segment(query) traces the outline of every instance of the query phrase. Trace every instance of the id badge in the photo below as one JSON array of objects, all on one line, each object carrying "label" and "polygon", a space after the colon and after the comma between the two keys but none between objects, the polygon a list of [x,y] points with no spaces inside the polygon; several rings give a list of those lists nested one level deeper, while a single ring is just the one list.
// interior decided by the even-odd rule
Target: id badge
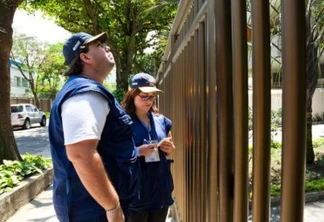
[{"label": "id badge", "polygon": [[[154,151],[150,154],[151,155],[145,156],[145,162],[159,162],[160,160],[159,152],[157,147],[155,149],[154,147]],[[156,140],[144,140],[144,143],[147,144],[157,144],[158,141]]]}]

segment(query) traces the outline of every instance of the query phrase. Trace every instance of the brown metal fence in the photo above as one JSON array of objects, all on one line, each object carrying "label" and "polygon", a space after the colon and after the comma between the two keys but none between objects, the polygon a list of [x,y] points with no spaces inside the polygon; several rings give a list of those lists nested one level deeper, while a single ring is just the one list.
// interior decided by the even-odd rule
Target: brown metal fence
[{"label": "brown metal fence", "polygon": [[[214,222],[248,221],[249,203],[248,124],[248,60],[246,11],[246,2],[231,0],[198,0],[190,1],[180,0],[178,12],[174,21],[165,53],[157,76],[159,87],[165,92],[159,96],[159,110],[173,120],[172,132],[177,149],[174,157],[175,161],[172,168],[175,182],[173,216],[178,221],[210,221]],[[281,6],[283,96],[283,131],[281,215],[281,221],[288,222],[303,221],[305,154],[306,91],[305,86],[305,1],[289,0],[282,1]],[[270,115],[271,111],[270,96],[270,46],[269,1],[253,0],[252,5],[252,65],[253,87],[253,180],[252,221],[262,222],[269,221],[270,193]]]},{"label": "brown metal fence", "polygon": [[[28,103],[32,104],[36,106],[36,103],[34,99],[30,98],[11,98],[10,100],[10,104],[27,103]],[[40,105],[41,106],[37,108],[39,108],[41,109],[45,112],[50,112],[52,103],[52,101],[48,99],[39,99]]]}]

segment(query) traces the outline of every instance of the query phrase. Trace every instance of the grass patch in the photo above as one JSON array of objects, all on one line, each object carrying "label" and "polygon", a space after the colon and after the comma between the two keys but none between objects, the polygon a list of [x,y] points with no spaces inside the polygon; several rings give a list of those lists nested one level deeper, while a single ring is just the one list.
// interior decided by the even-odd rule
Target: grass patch
[{"label": "grass patch", "polygon": [[45,112],[45,115],[48,120],[50,116],[50,112]]}]

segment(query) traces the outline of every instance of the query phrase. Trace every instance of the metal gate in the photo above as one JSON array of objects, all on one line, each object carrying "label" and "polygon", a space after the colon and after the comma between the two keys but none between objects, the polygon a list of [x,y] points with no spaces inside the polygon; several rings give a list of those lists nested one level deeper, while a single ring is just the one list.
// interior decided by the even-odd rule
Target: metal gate
[{"label": "metal gate", "polygon": [[[178,12],[174,21],[162,63],[157,75],[159,86],[164,92],[159,98],[159,110],[174,121],[172,131],[177,150],[174,157],[175,161],[172,169],[175,183],[173,215],[177,221],[243,222],[248,220],[249,207],[248,120],[248,72],[250,65],[253,79],[253,151],[252,214],[252,221],[263,222],[269,221],[270,195],[270,149],[271,135],[270,72],[271,66],[270,62],[269,1],[251,0],[252,29],[247,29],[247,18],[246,1],[230,0],[180,0]],[[304,192],[306,107],[305,12],[305,1],[289,0],[281,0],[282,57],[283,101],[282,128],[283,132],[282,165],[281,221],[288,222],[303,221]],[[247,41],[251,39],[252,59],[249,63]]]}]

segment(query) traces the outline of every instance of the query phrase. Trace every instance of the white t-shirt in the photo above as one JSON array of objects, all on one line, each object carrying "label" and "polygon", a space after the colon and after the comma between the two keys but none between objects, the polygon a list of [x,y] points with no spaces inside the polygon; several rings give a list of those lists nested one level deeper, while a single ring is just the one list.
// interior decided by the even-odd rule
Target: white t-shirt
[{"label": "white t-shirt", "polygon": [[87,92],[72,97],[66,100],[62,105],[62,111],[61,115],[63,124],[64,140],[65,145],[73,144],[82,141],[92,139],[100,139],[102,131],[106,121],[106,118],[110,110],[108,102],[103,96],[96,92]]}]

